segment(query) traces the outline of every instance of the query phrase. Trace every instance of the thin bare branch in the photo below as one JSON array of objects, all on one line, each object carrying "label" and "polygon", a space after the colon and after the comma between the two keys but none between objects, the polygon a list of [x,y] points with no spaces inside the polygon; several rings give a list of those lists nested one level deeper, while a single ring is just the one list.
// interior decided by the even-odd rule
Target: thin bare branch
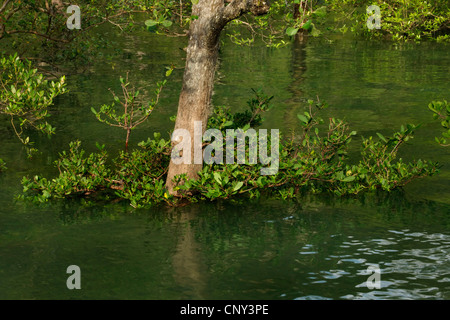
[{"label": "thin bare branch", "polygon": [[6,0],[3,4],[1,8],[0,6],[0,13],[1,13],[5,10],[7,6],[10,1],[11,0]]},{"label": "thin bare branch", "polygon": [[54,38],[44,34],[39,33],[35,31],[27,30],[14,30],[10,31],[6,31],[6,33],[10,35],[11,34],[21,33],[26,34],[31,34],[47,39],[52,41],[66,43],[70,43],[70,40]]}]

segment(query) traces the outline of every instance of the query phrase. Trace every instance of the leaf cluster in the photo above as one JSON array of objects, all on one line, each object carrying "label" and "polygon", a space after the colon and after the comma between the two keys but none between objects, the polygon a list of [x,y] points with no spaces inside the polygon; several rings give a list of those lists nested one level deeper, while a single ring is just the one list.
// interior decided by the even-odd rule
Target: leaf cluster
[{"label": "leaf cluster", "polygon": [[[325,193],[340,196],[357,194],[365,191],[380,190],[390,191],[403,186],[415,179],[433,175],[438,172],[437,164],[419,160],[405,163],[398,155],[399,148],[412,138],[417,126],[409,124],[387,138],[379,133],[377,138],[362,138],[359,162],[348,158],[349,145],[357,132],[350,130],[348,124],[342,120],[330,118],[324,131],[320,129],[326,123],[318,114],[328,106],[320,101],[309,100],[309,109],[298,115],[300,133],[293,132],[290,138],[282,140],[279,151],[279,168],[275,175],[261,175],[261,169],[269,164],[258,163],[230,164],[216,163],[204,164],[196,180],[189,179],[184,175],[175,176],[174,181],[181,196],[175,197],[168,194],[165,188],[165,182],[171,151],[171,141],[163,139],[160,134],[154,134],[153,138],[139,144],[140,148],[129,153],[123,152],[113,162],[113,166],[106,166],[106,154],[104,150],[87,156],[79,147],[79,142],[71,144],[69,153],[63,152],[57,163],[60,173],[58,178],[49,180],[37,176],[32,179],[24,178],[23,183],[25,193],[36,201],[46,201],[52,198],[73,197],[85,196],[94,192],[107,194],[114,199],[128,201],[134,208],[143,207],[164,202],[173,205],[189,202],[233,198],[238,196],[252,198],[264,195],[284,199],[294,198],[306,193]],[[235,125],[236,114],[231,114],[227,108],[219,107],[210,120],[208,126],[224,132]],[[251,99],[248,104],[250,114],[259,114],[266,109],[271,98],[259,93],[255,99]],[[271,150],[273,137],[269,136],[267,149]],[[249,159],[250,148],[245,148],[245,159]],[[248,129],[252,119],[248,117],[244,126]],[[236,155],[237,145],[235,141],[234,150]]]},{"label": "leaf cluster", "polygon": [[104,149],[100,146],[100,152],[91,153],[86,156],[85,151],[80,148],[81,141],[75,141],[70,143],[68,151],[63,151],[55,164],[59,171],[59,176],[50,180],[36,175],[32,179],[25,177],[22,180],[23,189],[26,193],[29,189],[40,190],[39,195],[33,197],[33,201],[44,202],[51,198],[55,199],[64,198],[68,196],[81,194],[86,195],[103,190],[110,187],[111,183],[108,178],[111,176],[111,170],[107,167],[106,163],[108,155]]},{"label": "leaf cluster", "polygon": [[[37,69],[33,69],[30,61],[26,60],[23,61],[15,54],[8,57],[3,56],[0,60],[0,113],[9,117],[11,125],[20,141],[25,145],[29,146],[33,144],[28,137],[23,136],[25,127],[32,127],[39,131],[48,135],[54,134],[55,130],[47,121],[49,115],[49,109],[56,97],[66,92],[65,76],[63,76],[56,81],[51,81],[45,80],[43,75],[38,73]],[[35,151],[35,149],[30,148],[28,152]]]},{"label": "leaf cluster", "polygon": [[5,171],[7,169],[6,164],[4,160],[0,158],[0,172]]},{"label": "leaf cluster", "polygon": [[347,156],[350,143],[357,132],[349,130],[348,124],[341,120],[330,118],[324,135],[320,133],[319,126],[325,121],[316,114],[328,106],[325,103],[309,101],[309,110],[298,116],[302,130],[301,135],[295,135],[280,147],[279,159],[280,165],[278,172],[274,175],[262,176],[260,172],[262,164],[245,165],[229,164],[220,164],[204,165],[197,180],[190,180],[183,176],[176,177],[179,190],[186,190],[184,197],[191,201],[220,199],[228,199],[237,195],[246,195],[250,197],[260,197],[262,194],[283,199],[292,198],[303,193],[329,193],[341,196],[379,189],[389,191],[405,185],[415,179],[433,175],[437,172],[437,164],[420,160],[407,163],[397,156],[399,147],[412,138],[414,131],[418,126],[409,124],[387,139],[379,133],[377,141],[372,137],[362,139],[361,160],[355,164],[351,164]]},{"label": "leaf cluster", "polygon": [[[419,41],[423,39],[434,39],[438,41],[446,41],[450,40],[449,34],[450,28],[450,12],[447,0],[436,0],[432,1],[422,0],[380,0],[376,1],[362,0],[327,0],[328,7],[339,15],[341,20],[347,20],[351,25],[350,29],[354,32],[372,38],[379,38],[386,37],[395,40],[412,40]],[[369,16],[365,9],[371,5],[377,5],[380,7],[381,19],[381,29],[375,29],[369,30],[365,24]],[[348,28],[345,23],[340,29],[346,31]]]},{"label": "leaf cluster", "polygon": [[439,120],[441,125],[445,130],[442,134],[442,137],[435,137],[436,142],[443,146],[450,146],[450,141],[449,144],[447,139],[450,139],[450,104],[445,100],[442,101],[432,101],[428,106],[429,110],[433,111],[433,117],[435,120]]}]

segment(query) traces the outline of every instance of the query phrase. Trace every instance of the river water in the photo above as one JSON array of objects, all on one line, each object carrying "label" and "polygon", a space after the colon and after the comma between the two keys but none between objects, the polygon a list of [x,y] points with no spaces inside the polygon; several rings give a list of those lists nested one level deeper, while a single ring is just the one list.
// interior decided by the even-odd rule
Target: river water
[{"label": "river water", "polygon": [[[198,203],[179,208],[160,206],[136,211],[126,203],[102,203],[87,207],[78,199],[57,201],[41,206],[13,200],[21,191],[20,178],[40,174],[50,177],[58,173],[52,164],[73,139],[81,139],[87,151],[95,151],[95,141],[105,145],[112,154],[123,148],[125,133],[97,122],[90,109],[112,101],[108,87],[118,92],[120,85],[118,78],[130,70],[130,79],[150,98],[156,82],[163,79],[166,66],[173,64],[177,67],[164,90],[160,104],[147,122],[132,133],[130,145],[135,146],[156,131],[166,134],[174,124],[168,118],[175,113],[181,84],[185,39],[138,32],[132,36],[104,35],[114,39],[122,49],[118,55],[99,60],[84,72],[67,77],[70,93],[57,99],[50,121],[57,127],[57,134],[50,139],[36,135],[32,136],[42,153],[32,160],[27,160],[24,151],[8,126],[8,119],[0,119],[0,155],[10,168],[0,176],[0,299],[450,299],[450,149],[437,146],[433,139],[440,131],[426,107],[431,100],[449,99],[450,67],[449,45],[435,43],[407,44],[383,43],[341,38],[331,39],[310,39],[275,50],[257,46],[251,48],[235,46],[224,39],[213,100],[215,105],[229,105],[234,110],[243,110],[253,88],[262,88],[274,97],[274,108],[266,114],[263,127],[280,129],[283,133],[299,127],[295,115],[305,109],[307,99],[318,97],[331,105],[322,116],[345,118],[360,136],[375,135],[376,131],[387,135],[407,123],[424,123],[411,144],[405,147],[401,157],[439,161],[443,166],[438,176],[413,182],[405,188],[391,193],[374,193],[353,197],[339,198],[322,195],[291,201],[264,199]],[[78,265],[81,270],[81,290],[67,290],[68,265]],[[381,288],[368,289],[369,268],[378,268]]]}]

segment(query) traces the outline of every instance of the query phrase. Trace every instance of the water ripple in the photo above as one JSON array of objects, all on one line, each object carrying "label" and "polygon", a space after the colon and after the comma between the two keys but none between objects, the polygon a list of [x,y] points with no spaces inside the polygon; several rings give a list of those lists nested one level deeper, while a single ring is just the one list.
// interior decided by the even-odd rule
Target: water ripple
[{"label": "water ripple", "polygon": [[[336,287],[347,287],[349,283],[354,283],[353,287],[357,291],[342,295],[340,299],[449,299],[442,290],[442,283],[450,283],[450,235],[439,233],[430,234],[423,232],[414,232],[410,230],[388,230],[390,236],[367,239],[360,239],[350,236],[345,240],[335,235],[331,237],[334,245],[332,250],[323,258],[330,265],[339,265],[339,269],[332,268],[314,273],[310,273],[306,285],[313,286],[322,286],[325,282]],[[373,269],[367,269],[371,266],[379,268],[380,282],[380,288],[370,290],[367,285],[368,278],[373,274]],[[320,257],[321,251],[319,246],[314,247],[309,243],[303,247],[300,254],[316,254]],[[304,299],[323,298],[322,296],[308,295],[296,299]]]}]

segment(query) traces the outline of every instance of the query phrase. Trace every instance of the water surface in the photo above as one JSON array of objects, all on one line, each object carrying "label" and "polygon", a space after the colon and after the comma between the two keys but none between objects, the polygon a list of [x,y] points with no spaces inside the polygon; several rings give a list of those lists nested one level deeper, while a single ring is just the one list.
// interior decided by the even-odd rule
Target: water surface
[{"label": "water surface", "polygon": [[[449,46],[442,43],[400,44],[338,39],[312,39],[277,50],[262,47],[242,48],[226,42],[222,49],[213,104],[231,106],[233,110],[243,110],[253,88],[262,87],[267,93],[275,96],[273,109],[266,114],[265,128],[278,128],[283,132],[298,128],[296,114],[305,108],[307,99],[318,97],[331,105],[323,117],[344,117],[361,136],[373,135],[378,131],[387,135],[407,122],[424,123],[411,145],[406,147],[401,155],[406,159],[421,158],[443,163],[440,175],[414,182],[403,190],[345,198],[326,196],[306,197],[290,202],[265,199],[199,203],[180,208],[157,207],[137,211],[124,202],[86,207],[78,200],[58,201],[42,206],[14,201],[14,196],[21,193],[20,179],[25,175],[41,174],[51,176],[57,173],[52,163],[73,139],[81,139],[86,150],[94,150],[96,141],[104,143],[113,155],[123,148],[125,133],[97,122],[89,108],[113,101],[108,89],[119,90],[119,77],[130,71],[130,77],[146,97],[151,97],[155,83],[164,77],[165,67],[173,63],[177,66],[151,119],[132,134],[131,144],[135,146],[156,131],[166,134],[174,125],[168,118],[175,113],[181,84],[185,39],[159,37],[144,32],[115,39],[124,50],[117,56],[90,66],[87,72],[67,77],[70,93],[58,99],[51,118],[58,132],[51,140],[37,135],[33,136],[42,154],[30,161],[7,125],[7,119],[0,119],[0,156],[7,162],[9,170],[0,175],[0,299],[450,299],[450,176],[449,149],[437,147],[432,138],[440,132],[426,106],[433,99],[449,99]],[[82,289],[70,291],[66,286],[66,268],[71,264],[79,265],[82,275]],[[368,267],[378,265],[381,272],[381,289],[367,289]]]}]

